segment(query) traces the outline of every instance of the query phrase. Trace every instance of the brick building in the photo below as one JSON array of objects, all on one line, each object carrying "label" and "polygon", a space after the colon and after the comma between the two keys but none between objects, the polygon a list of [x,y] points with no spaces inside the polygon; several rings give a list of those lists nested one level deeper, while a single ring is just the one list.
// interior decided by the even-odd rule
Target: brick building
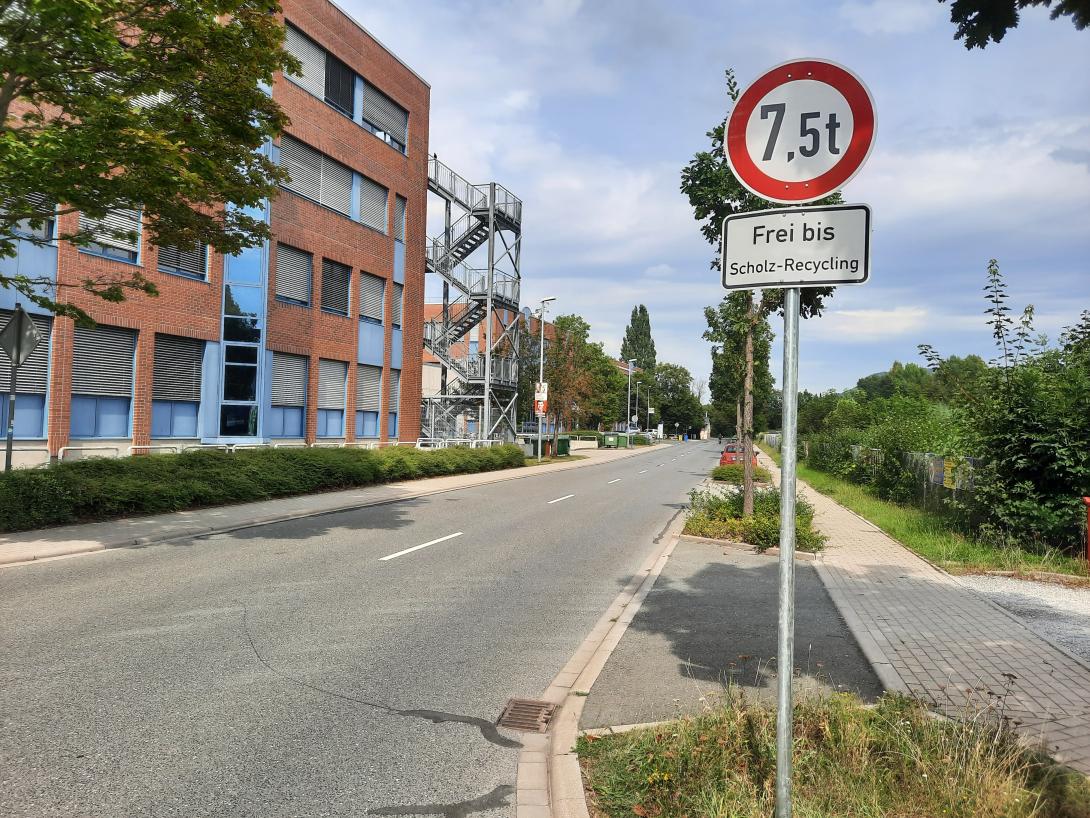
[{"label": "brick building", "polygon": [[[265,245],[225,258],[207,248],[158,248],[144,238],[131,245],[105,234],[98,245],[80,248],[58,241],[44,247],[21,242],[17,257],[0,260],[6,273],[53,274],[58,283],[76,283],[93,273],[125,275],[126,265],[138,265],[159,289],[158,298],[136,295],[114,305],[67,287],[58,291],[97,320],[95,329],[77,328],[70,319],[33,315],[44,341],[21,371],[16,407],[16,462],[27,464],[57,457],[178,449],[193,445],[415,441],[419,432],[429,109],[429,86],[350,17],[326,0],[284,0],[288,49],[303,65],[300,76],[277,77],[271,93],[291,118],[285,134],[267,149],[292,178],[263,211],[275,237]],[[0,290],[0,326],[5,323],[15,303],[12,291]],[[136,211],[108,217],[138,229],[141,215]],[[8,384],[7,358],[0,355],[0,383]],[[6,417],[6,394],[0,412]]]}]

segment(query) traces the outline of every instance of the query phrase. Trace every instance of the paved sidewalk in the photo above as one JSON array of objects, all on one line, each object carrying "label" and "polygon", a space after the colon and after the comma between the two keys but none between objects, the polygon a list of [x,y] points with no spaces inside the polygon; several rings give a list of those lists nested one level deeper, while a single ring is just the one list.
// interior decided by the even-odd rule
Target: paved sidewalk
[{"label": "paved sidewalk", "polygon": [[[800,481],[800,493],[815,506],[815,523],[831,539],[818,568],[831,596],[887,687],[904,690],[931,702],[940,711],[956,715],[970,705],[994,703],[1002,695],[1004,711],[1027,737],[1044,741],[1057,758],[1084,773],[1090,773],[1090,667],[1034,633],[1022,621],[899,544],[870,523]],[[761,461],[778,475],[775,465],[762,453]]]},{"label": "paved sidewalk", "polygon": [[598,464],[661,449],[664,444],[625,450],[580,450],[586,459],[528,467],[376,485],[341,491],[281,498],[265,501],[35,530],[0,536],[0,566],[121,547],[131,547],[208,534],[419,497],[442,492]]}]

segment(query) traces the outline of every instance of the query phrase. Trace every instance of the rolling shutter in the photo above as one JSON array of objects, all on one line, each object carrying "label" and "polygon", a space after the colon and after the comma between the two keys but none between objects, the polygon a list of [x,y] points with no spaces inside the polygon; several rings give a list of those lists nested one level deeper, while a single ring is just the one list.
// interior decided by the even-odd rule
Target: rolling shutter
[{"label": "rolling shutter", "polygon": [[[41,239],[48,240],[52,239],[54,230],[56,205],[48,200],[44,193],[31,193],[24,196],[25,204],[16,204],[15,208],[19,212],[29,212],[40,214],[44,217],[40,226],[36,228],[30,228],[31,219],[23,219],[15,224],[14,231]],[[0,205],[0,214],[6,209]]]},{"label": "rolling shutter", "polygon": [[[46,394],[48,385],[50,346],[50,340],[53,321],[51,317],[32,314],[31,319],[41,336],[40,342],[18,371],[17,392],[24,394]],[[7,355],[0,352],[0,392],[6,395],[10,386],[11,362]],[[12,310],[0,309],[0,329],[6,326],[13,314]]]},{"label": "rolling shutter", "polygon": [[132,396],[136,332],[129,329],[99,325],[93,328],[75,327],[73,343],[72,394],[126,397]]},{"label": "rolling shutter", "polygon": [[275,296],[310,304],[312,272],[312,255],[284,244],[277,244],[275,275]]},{"label": "rolling shutter", "polygon": [[363,272],[360,278],[360,294],[361,316],[382,322],[384,311],[383,307],[385,279]]},{"label": "rolling shutter", "polygon": [[345,215],[349,215],[351,211],[351,204],[353,180],[353,172],[347,167],[326,157],[321,156],[321,186],[319,202],[324,205]]},{"label": "rolling shutter", "polygon": [[361,177],[360,204],[360,218],[363,224],[384,233],[386,232],[388,199],[388,189],[366,177]]},{"label": "rolling shutter", "polygon": [[207,270],[207,246],[203,244],[197,244],[190,248],[184,249],[172,246],[162,246],[158,248],[158,266],[160,271],[173,272],[177,271],[196,277],[205,278]]},{"label": "rolling shutter", "polygon": [[280,145],[280,163],[291,179],[284,185],[289,189],[316,201],[321,201],[322,154],[289,135],[282,135]]},{"label": "rolling shutter", "polygon": [[137,209],[119,210],[109,213],[100,220],[93,219],[80,212],[79,227],[81,231],[90,231],[93,243],[135,252],[139,251],[141,212],[138,208]]},{"label": "rolling shutter", "polygon": [[392,324],[396,326],[401,326],[402,322],[403,300],[403,285],[395,283],[393,293],[392,316]]},{"label": "rolling shutter", "polygon": [[203,340],[160,334],[156,334],[155,339],[152,396],[154,400],[200,401],[201,397],[202,363],[205,344]]},{"label": "rolling shutter", "polygon": [[322,265],[321,308],[346,315],[349,311],[349,297],[351,273],[351,267],[328,259],[323,259]]},{"label": "rolling shutter", "polygon": [[364,365],[359,365],[357,373],[357,388],[356,407],[357,411],[379,411],[381,400],[381,375],[382,371],[380,367]]},{"label": "rolling shutter", "polygon": [[301,73],[289,75],[290,79],[318,98],[325,99],[326,52],[310,39],[289,24],[286,29],[285,49],[302,64]]},{"label": "rolling shutter", "polygon": [[373,86],[365,83],[363,95],[363,118],[380,131],[387,133],[398,141],[404,144],[407,140],[408,112],[399,105]]},{"label": "rolling shutter", "polygon": [[404,238],[407,200],[404,197],[396,196],[395,201],[395,209],[393,231],[395,240],[404,242]]},{"label": "rolling shutter", "polygon": [[399,411],[400,393],[400,384],[401,370],[390,369],[389,397],[389,412],[396,413]]},{"label": "rolling shutter", "polygon": [[277,406],[305,406],[306,401],[308,366],[308,358],[304,356],[273,352],[273,368],[271,392],[271,404]]},{"label": "rolling shutter", "polygon": [[318,407],[322,409],[344,409],[346,397],[345,393],[348,362],[323,359],[319,359],[318,398]]},{"label": "rolling shutter", "polygon": [[325,101],[349,117],[353,116],[355,75],[351,69],[338,59],[327,53],[325,63],[325,90],[324,97]]}]

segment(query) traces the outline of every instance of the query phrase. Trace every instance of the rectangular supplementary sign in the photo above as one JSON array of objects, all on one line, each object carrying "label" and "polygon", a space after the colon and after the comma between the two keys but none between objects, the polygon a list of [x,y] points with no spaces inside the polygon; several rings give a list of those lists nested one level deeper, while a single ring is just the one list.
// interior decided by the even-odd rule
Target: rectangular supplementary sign
[{"label": "rectangular supplementary sign", "polygon": [[748,289],[820,286],[864,283],[869,277],[870,253],[870,208],[863,204],[799,207],[730,215],[724,220],[721,262],[723,285],[726,289]]}]

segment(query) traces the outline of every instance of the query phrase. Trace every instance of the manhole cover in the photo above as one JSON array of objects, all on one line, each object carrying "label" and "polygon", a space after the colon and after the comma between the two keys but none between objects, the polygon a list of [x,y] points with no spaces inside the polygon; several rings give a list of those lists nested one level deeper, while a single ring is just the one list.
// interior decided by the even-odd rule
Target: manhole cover
[{"label": "manhole cover", "polygon": [[499,726],[515,730],[540,733],[545,732],[556,709],[556,704],[543,701],[526,699],[509,699],[498,721]]}]

